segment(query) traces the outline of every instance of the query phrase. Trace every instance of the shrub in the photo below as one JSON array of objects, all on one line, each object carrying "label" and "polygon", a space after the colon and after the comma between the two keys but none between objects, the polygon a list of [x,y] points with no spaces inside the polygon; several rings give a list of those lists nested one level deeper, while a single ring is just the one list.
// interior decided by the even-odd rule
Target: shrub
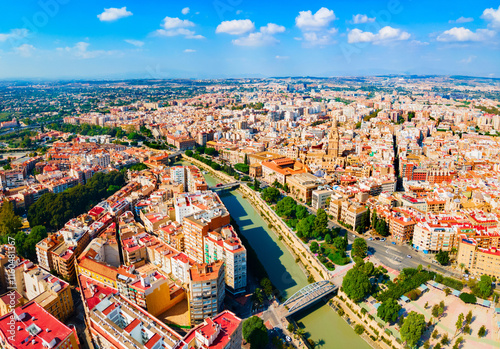
[{"label": "shrub", "polygon": [[463,292],[465,293],[461,293],[459,297],[464,303],[468,303],[473,304],[477,302],[477,299],[475,295],[467,293]]}]

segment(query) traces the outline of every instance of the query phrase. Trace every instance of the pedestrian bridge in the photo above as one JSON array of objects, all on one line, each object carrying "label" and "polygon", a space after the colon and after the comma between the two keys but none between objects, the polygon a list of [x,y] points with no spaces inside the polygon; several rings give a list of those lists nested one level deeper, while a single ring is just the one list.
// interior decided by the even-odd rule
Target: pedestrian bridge
[{"label": "pedestrian bridge", "polygon": [[286,317],[290,316],[297,312],[302,310],[308,307],[324,297],[336,291],[339,287],[328,281],[318,281],[320,282],[313,283],[306,286],[297,292],[293,295],[286,301],[283,304],[288,311]]},{"label": "pedestrian bridge", "polygon": [[219,192],[232,190],[237,188],[241,185],[240,184],[239,182],[235,182],[231,183],[225,184],[221,186],[215,186],[208,188],[213,191]]}]

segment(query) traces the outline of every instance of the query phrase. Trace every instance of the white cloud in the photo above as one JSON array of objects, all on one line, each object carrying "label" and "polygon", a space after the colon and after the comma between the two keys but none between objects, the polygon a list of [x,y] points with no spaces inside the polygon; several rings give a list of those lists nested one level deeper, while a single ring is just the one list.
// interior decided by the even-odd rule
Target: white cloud
[{"label": "white cloud", "polygon": [[297,27],[304,31],[316,31],[324,29],[329,26],[330,23],[336,19],[336,17],[333,10],[330,10],[322,6],[314,15],[311,10],[305,11],[300,11],[298,16],[296,17],[295,22]]},{"label": "white cloud", "polygon": [[12,29],[10,32],[6,33],[0,33],[0,42],[4,42],[8,40],[19,40],[24,38],[28,36],[29,32],[28,30],[23,28],[24,29]]},{"label": "white cloud", "polygon": [[271,35],[285,32],[286,28],[283,26],[272,23],[268,23],[267,26],[261,27],[260,30],[262,33]]},{"label": "white cloud", "polygon": [[197,35],[194,31],[186,28],[194,27],[195,25],[194,23],[188,20],[182,20],[178,18],[170,17],[166,16],[162,22],[162,27],[165,29],[160,29],[155,32],[156,35],[161,36],[170,37],[179,36],[183,36],[188,39],[202,39],[205,38],[201,35]]},{"label": "white cloud", "polygon": [[474,19],[471,17],[464,17],[462,16],[455,20],[449,20],[449,23],[465,23],[472,22]]},{"label": "white cloud", "polygon": [[250,46],[254,47],[263,46],[273,45],[279,43],[279,40],[272,35],[285,32],[286,28],[283,26],[272,23],[269,23],[265,26],[261,26],[259,32],[252,32],[247,35],[233,40],[232,43],[238,46]]},{"label": "white cloud", "polygon": [[484,41],[494,36],[495,32],[491,30],[485,29],[478,29],[474,32],[466,28],[462,27],[456,27],[445,31],[437,36],[437,41],[444,42],[473,42]]},{"label": "white cloud", "polygon": [[274,57],[278,60],[285,60],[289,59],[289,56],[282,56],[278,55]]},{"label": "white cloud", "polygon": [[375,17],[371,18],[364,14],[355,14],[357,15],[353,15],[352,23],[356,24],[369,23],[373,22],[377,19]]},{"label": "white cloud", "polygon": [[167,30],[172,29],[194,27],[195,25],[194,23],[188,20],[181,20],[181,19],[168,16],[164,18],[162,26]]},{"label": "white cloud", "polygon": [[411,35],[407,32],[400,30],[402,29],[395,28],[388,26],[384,26],[386,27],[381,28],[378,33],[374,33],[360,30],[356,28],[348,32],[348,43],[366,43],[371,42],[375,44],[379,44],[396,41],[408,40]]},{"label": "white cloud", "polygon": [[193,53],[197,51],[193,49],[192,49],[185,49],[184,52],[187,53]]},{"label": "white cloud", "polygon": [[72,55],[77,58],[84,59],[88,59],[95,58],[101,56],[110,55],[117,52],[117,51],[92,50],[88,50],[90,44],[86,42],[78,42],[72,47],[57,48],[57,51],[60,52],[68,53]]},{"label": "white cloud", "polygon": [[298,40],[303,40],[304,46],[323,46],[334,43],[332,36],[336,34],[338,30],[334,28],[329,28],[331,22],[335,20],[336,17],[333,11],[323,7],[313,14],[310,10],[306,11],[300,11],[298,16],[295,19],[296,26],[303,32],[303,38]]},{"label": "white cloud", "polygon": [[125,39],[124,41],[134,46],[138,47],[142,47],[144,44],[144,42],[139,40],[129,39]]},{"label": "white cloud", "polygon": [[242,10],[238,10],[237,9],[236,14],[239,15],[244,12]]},{"label": "white cloud", "polygon": [[248,19],[243,20],[238,20],[224,21],[219,24],[216,29],[216,33],[224,33],[232,35],[242,35],[255,30],[255,26],[253,22]]},{"label": "white cloud", "polygon": [[256,33],[251,33],[247,36],[236,39],[232,41],[234,45],[241,46],[249,46],[256,47],[261,46],[274,45],[280,41],[270,35],[265,34],[261,32],[254,32]]},{"label": "white cloud", "polygon": [[482,16],[480,17],[490,22],[490,26],[494,28],[500,28],[500,7],[499,5],[498,9],[490,8],[484,10]]},{"label": "white cloud", "polygon": [[121,7],[123,8],[109,8],[105,9],[103,13],[97,15],[100,21],[105,22],[110,22],[115,21],[122,18],[128,17],[133,15],[133,13],[129,11],[128,12],[126,7]]},{"label": "white cloud", "polygon": [[36,50],[34,46],[28,44],[24,44],[20,46],[15,48],[14,51],[19,55],[23,57],[31,57],[34,51]]},{"label": "white cloud", "polygon": [[190,8],[188,7],[186,7],[182,9],[181,12],[183,15],[187,15],[190,11]]}]

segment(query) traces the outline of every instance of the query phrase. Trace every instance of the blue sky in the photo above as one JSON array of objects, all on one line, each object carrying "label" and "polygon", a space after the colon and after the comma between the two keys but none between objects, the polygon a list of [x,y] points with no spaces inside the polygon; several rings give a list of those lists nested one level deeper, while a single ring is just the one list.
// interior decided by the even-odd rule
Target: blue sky
[{"label": "blue sky", "polygon": [[500,1],[426,1],[390,0],[352,1],[210,0],[206,1],[136,0],[29,0],[25,1],[1,1],[0,6],[0,79],[31,78],[186,78],[293,76],[305,75],[318,76],[370,75],[391,73],[430,74],[459,74],[500,78]]}]

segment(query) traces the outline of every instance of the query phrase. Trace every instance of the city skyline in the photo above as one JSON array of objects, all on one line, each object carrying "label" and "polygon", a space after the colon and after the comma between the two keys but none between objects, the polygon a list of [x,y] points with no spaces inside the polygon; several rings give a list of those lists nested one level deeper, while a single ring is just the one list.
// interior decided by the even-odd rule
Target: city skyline
[{"label": "city skyline", "polygon": [[366,1],[330,3],[313,1],[306,4],[296,1],[284,3],[234,0],[217,0],[210,2],[193,1],[177,4],[152,1],[142,4],[133,1],[75,2],[64,0],[41,0],[30,4],[4,3],[0,8],[5,15],[0,32],[0,79],[62,79],[66,78],[113,79],[144,78],[154,79],[295,76],[334,76],[396,74],[427,74],[499,77],[500,5],[492,1],[460,2],[452,5],[425,1],[408,3],[394,0],[370,2]]}]

